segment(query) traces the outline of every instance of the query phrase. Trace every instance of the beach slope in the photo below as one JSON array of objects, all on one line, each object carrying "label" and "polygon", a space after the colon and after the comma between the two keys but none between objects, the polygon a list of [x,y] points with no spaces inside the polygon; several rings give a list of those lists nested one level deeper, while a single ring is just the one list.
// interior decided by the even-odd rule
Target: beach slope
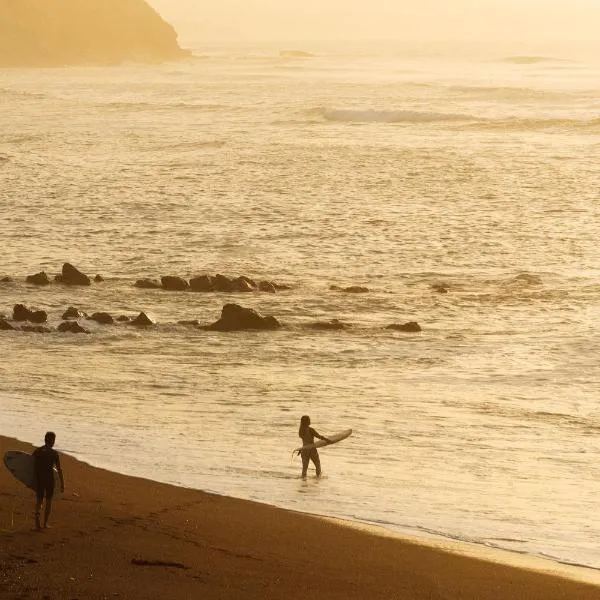
[{"label": "beach slope", "polygon": [[[62,455],[67,487],[64,498],[56,502],[51,529],[40,532],[33,531],[33,494],[18,483],[3,466],[0,470],[0,599],[126,598],[131,599],[303,599],[317,596],[326,599],[479,600],[598,600],[600,587],[554,575],[455,553],[400,538],[381,536],[316,517],[246,501],[204,493],[125,476],[99,469]],[[0,455],[9,450],[33,450],[26,444],[0,436]]]}]

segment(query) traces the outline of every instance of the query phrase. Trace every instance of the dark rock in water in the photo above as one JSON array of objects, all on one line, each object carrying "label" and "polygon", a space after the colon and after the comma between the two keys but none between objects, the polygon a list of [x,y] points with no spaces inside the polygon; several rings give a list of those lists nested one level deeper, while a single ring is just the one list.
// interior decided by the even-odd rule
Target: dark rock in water
[{"label": "dark rock in water", "polygon": [[0,318],[0,330],[6,331],[13,330],[15,329],[15,328],[3,318]]},{"label": "dark rock in water", "polygon": [[359,286],[350,286],[345,288],[335,285],[331,285],[329,289],[333,291],[339,291],[349,293],[367,293],[370,291],[367,287]]},{"label": "dark rock in water", "polygon": [[43,323],[47,321],[47,313],[42,310],[35,311],[29,309],[22,304],[16,304],[13,309],[13,319],[16,321],[29,321],[35,323]]},{"label": "dark rock in water", "polygon": [[219,320],[205,328],[210,330],[221,331],[260,330],[271,330],[279,328],[281,325],[274,316],[264,317],[252,309],[242,307],[236,304],[227,304],[223,306],[221,316]]},{"label": "dark rock in water", "polygon": [[252,288],[257,288],[257,286],[256,282],[252,279],[246,276],[243,275],[238,278],[239,279],[243,280],[248,283],[248,285]]},{"label": "dark rock in water", "polygon": [[392,324],[386,327],[387,329],[405,332],[421,332],[422,330],[421,326],[416,321],[411,321],[403,324]]},{"label": "dark rock in water", "polygon": [[187,281],[179,277],[171,276],[161,276],[162,289],[170,291],[184,291],[189,289],[189,285]]},{"label": "dark rock in water", "polygon": [[264,280],[260,281],[258,285],[258,289],[263,292],[272,293],[276,293],[277,289],[275,285],[271,282]]},{"label": "dark rock in water", "polygon": [[213,283],[215,291],[224,292],[231,292],[235,291],[234,285],[231,279],[221,274],[217,274],[213,279]]},{"label": "dark rock in water", "polygon": [[47,273],[42,271],[36,274],[27,276],[26,278],[26,282],[35,285],[50,285],[50,279],[47,274]]},{"label": "dark rock in water", "polygon": [[137,280],[134,286],[139,288],[146,289],[161,289],[162,285],[158,281],[151,279],[146,278],[144,279]]},{"label": "dark rock in water", "polygon": [[22,304],[16,304],[13,309],[13,320],[18,321],[28,321],[31,311]]},{"label": "dark rock in water", "polygon": [[2,283],[8,283],[12,282],[12,280],[9,276],[5,276],[0,279],[1,284]]},{"label": "dark rock in water", "polygon": [[232,284],[234,291],[239,292],[250,292],[254,291],[256,286],[251,285],[250,280],[242,276],[232,280]]},{"label": "dark rock in water", "polygon": [[208,275],[201,275],[193,278],[189,280],[190,289],[195,292],[209,292],[214,290],[214,285],[213,278]]},{"label": "dark rock in water", "polygon": [[447,294],[449,290],[447,285],[438,283],[437,284],[433,284],[431,285],[431,289],[436,292],[442,294]]},{"label": "dark rock in water", "polygon": [[42,333],[49,333],[52,331],[48,328],[40,325],[22,325],[21,330],[25,332]]},{"label": "dark rock in water", "polygon": [[90,332],[84,328],[75,321],[65,321],[58,326],[58,332],[82,333],[89,334]]},{"label": "dark rock in water", "polygon": [[94,278],[94,281],[97,282],[103,282],[104,280],[104,279],[101,275],[97,274]]},{"label": "dark rock in water", "polygon": [[147,316],[145,312],[141,312],[138,316],[130,322],[131,325],[138,326],[148,326],[155,325],[155,322]]},{"label": "dark rock in water", "polygon": [[75,267],[69,263],[64,263],[62,269],[62,277],[59,281],[67,285],[87,286],[91,286],[91,281],[89,277],[80,271]]},{"label": "dark rock in water", "polygon": [[70,307],[62,314],[62,319],[65,320],[83,318],[87,318],[88,315],[84,312],[80,311],[75,307]]},{"label": "dark rock in water", "polygon": [[114,319],[109,313],[103,312],[95,312],[88,318],[97,322],[101,324],[105,324],[106,325],[114,323]]},{"label": "dark rock in water", "polygon": [[47,315],[46,311],[40,310],[36,311],[31,311],[30,316],[28,320],[34,323],[45,323],[47,320]]},{"label": "dark rock in water", "polygon": [[121,322],[127,322],[131,321],[131,317],[124,315],[122,315],[118,317],[117,316],[116,321]]},{"label": "dark rock in water", "polygon": [[342,330],[346,329],[350,327],[350,325],[342,322],[337,319],[331,319],[333,320],[322,322],[316,322],[309,324],[309,328],[320,330]]},{"label": "dark rock in water", "polygon": [[152,63],[183,58],[190,55],[177,44],[177,32],[144,0],[21,0],[13,1],[1,0],[0,5],[0,68],[11,67],[62,67],[66,65],[91,66],[109,66],[127,62]]},{"label": "dark rock in water", "polygon": [[188,326],[198,327],[200,326],[200,322],[199,324],[198,320],[181,320],[177,322],[179,323],[177,324]]}]

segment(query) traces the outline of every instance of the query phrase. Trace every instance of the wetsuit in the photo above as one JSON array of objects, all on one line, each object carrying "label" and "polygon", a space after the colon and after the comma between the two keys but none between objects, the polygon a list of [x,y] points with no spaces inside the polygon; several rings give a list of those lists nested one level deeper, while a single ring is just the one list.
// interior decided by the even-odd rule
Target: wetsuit
[{"label": "wetsuit", "polygon": [[33,453],[36,485],[36,493],[39,502],[45,497],[48,501],[52,499],[54,492],[54,467],[60,470],[60,461],[58,452],[47,446],[43,446],[36,449]]}]

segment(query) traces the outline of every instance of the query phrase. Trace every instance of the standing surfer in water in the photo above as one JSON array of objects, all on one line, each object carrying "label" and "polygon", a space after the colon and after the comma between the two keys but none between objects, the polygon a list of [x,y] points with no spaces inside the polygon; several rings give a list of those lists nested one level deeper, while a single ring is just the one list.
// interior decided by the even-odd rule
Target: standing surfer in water
[{"label": "standing surfer in water", "polygon": [[[329,442],[329,439],[319,434],[314,428],[310,427],[310,418],[307,414],[301,417],[299,432],[299,436],[302,440],[304,445],[313,444],[315,438]],[[308,466],[311,459],[315,466],[317,478],[321,475],[321,468],[319,455],[316,448],[305,450],[300,450],[300,454],[302,459],[302,476],[304,479],[307,475]]]}]

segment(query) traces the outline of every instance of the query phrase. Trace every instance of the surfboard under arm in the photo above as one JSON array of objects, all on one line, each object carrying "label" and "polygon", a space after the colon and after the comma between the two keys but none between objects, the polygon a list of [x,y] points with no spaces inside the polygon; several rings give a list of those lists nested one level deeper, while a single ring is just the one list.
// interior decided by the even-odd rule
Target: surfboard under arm
[{"label": "surfboard under arm", "polygon": [[348,429],[328,437],[328,441],[326,440],[319,440],[313,443],[304,445],[301,447],[297,448],[292,452],[298,453],[304,450],[308,450],[322,447],[334,444],[339,442],[349,437],[352,433],[352,429]]}]

